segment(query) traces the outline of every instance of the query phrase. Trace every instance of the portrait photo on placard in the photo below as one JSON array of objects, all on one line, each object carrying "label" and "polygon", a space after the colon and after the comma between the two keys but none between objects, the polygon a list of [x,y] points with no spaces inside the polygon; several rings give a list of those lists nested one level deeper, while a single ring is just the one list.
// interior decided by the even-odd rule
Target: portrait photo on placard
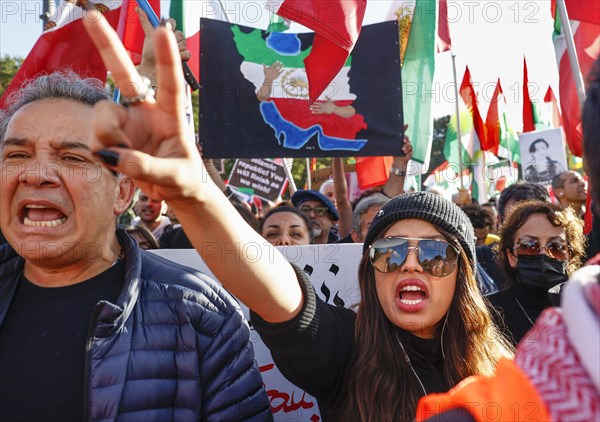
[{"label": "portrait photo on placard", "polygon": [[549,185],[554,177],[567,169],[567,161],[562,130],[559,128],[523,133],[519,135],[523,175],[524,181],[545,185]]}]

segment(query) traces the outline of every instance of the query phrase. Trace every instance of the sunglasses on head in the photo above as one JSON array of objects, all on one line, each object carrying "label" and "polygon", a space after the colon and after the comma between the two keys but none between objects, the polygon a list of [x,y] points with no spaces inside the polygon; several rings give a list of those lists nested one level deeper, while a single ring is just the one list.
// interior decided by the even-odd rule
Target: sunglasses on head
[{"label": "sunglasses on head", "polygon": [[541,246],[539,239],[519,239],[515,244],[513,251],[514,255],[525,255],[532,256],[541,254],[544,249],[547,255],[557,260],[564,261],[568,260],[569,248],[564,239],[557,238],[550,241],[545,246]]},{"label": "sunglasses on head", "polygon": [[323,216],[327,213],[329,209],[327,207],[323,206],[318,206],[313,208],[307,205],[303,205],[299,207],[300,211],[308,215],[310,215],[311,211],[315,213],[316,216]]},{"label": "sunglasses on head", "polygon": [[429,274],[436,277],[443,277],[449,275],[456,269],[458,260],[458,252],[456,248],[448,242],[441,240],[403,237],[390,237],[377,240],[370,246],[369,258],[372,266],[380,272],[387,273],[392,272],[403,266],[411,249],[417,251],[417,259],[421,267]]}]

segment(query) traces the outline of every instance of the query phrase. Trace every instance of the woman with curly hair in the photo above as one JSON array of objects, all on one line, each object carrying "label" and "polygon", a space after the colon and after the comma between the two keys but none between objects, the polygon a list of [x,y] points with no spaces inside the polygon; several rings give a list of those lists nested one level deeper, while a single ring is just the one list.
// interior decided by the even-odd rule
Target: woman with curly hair
[{"label": "woman with curly hair", "polygon": [[551,203],[536,201],[519,203],[500,230],[501,242],[497,245],[496,254],[502,264],[507,277],[511,282],[507,289],[487,297],[491,303],[500,312],[497,316],[499,324],[514,344],[518,343],[532,326],[544,309],[557,304],[554,298],[558,298],[559,285],[567,281],[570,275],[581,266],[584,256],[585,238],[583,232],[583,225],[572,209]]}]

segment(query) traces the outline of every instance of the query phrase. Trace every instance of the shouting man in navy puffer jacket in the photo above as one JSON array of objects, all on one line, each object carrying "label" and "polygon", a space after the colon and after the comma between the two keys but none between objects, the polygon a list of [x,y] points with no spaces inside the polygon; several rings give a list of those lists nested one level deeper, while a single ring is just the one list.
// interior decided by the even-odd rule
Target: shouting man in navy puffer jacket
[{"label": "shouting man in navy puffer jacket", "polygon": [[221,421],[273,419],[249,338],[249,328],[233,298],[210,278],[140,250],[132,239],[115,227],[116,216],[128,209],[134,189],[130,180],[103,167],[87,145],[93,105],[108,98],[99,80],[80,80],[75,74],[53,74],[36,79],[16,94],[0,119],[0,226],[9,244],[0,245],[0,420],[93,420],[162,421],[217,420]]}]

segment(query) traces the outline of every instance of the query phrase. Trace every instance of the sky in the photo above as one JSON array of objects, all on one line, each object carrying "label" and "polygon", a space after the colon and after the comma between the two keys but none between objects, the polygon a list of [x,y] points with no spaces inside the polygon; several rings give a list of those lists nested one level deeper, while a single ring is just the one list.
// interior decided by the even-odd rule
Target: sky
[{"label": "sky", "polygon": [[[495,1],[448,1],[448,15],[453,52],[456,56],[457,77],[459,84],[468,64],[479,97],[481,112],[485,116],[496,81],[500,78],[507,102],[509,117],[514,128],[518,130],[522,124],[520,108],[523,76],[523,56],[527,57],[531,96],[534,101],[541,101],[548,87],[551,86],[556,94],[558,85],[558,72],[551,38],[553,22],[551,17],[549,0],[538,1],[501,0]],[[42,0],[0,0],[0,54],[26,56],[41,33],[42,27],[41,18]],[[441,116],[454,112],[454,100],[452,62],[450,52],[438,54],[436,58],[436,84],[434,88],[434,115]],[[262,9],[265,0],[222,0],[233,22],[244,23],[244,19]],[[380,0],[369,0],[364,24],[384,19],[391,19],[400,1]],[[251,26],[266,27],[269,14],[265,11]],[[163,12],[168,11],[170,0],[163,0],[161,6]],[[291,31],[297,30],[299,26],[292,26]]]}]

